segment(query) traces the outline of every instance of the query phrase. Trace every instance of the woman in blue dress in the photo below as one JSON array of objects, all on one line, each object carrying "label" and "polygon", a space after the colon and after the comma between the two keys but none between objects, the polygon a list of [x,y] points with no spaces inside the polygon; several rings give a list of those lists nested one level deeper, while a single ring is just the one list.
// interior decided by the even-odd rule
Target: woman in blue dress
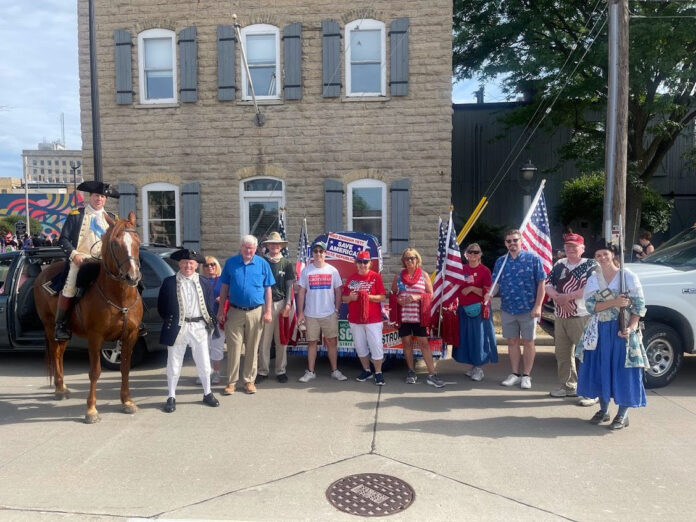
[{"label": "woman in blue dress", "polygon": [[[609,428],[614,431],[629,426],[628,408],[646,406],[646,397],[643,381],[644,370],[649,364],[642,340],[642,334],[638,328],[640,317],[645,315],[646,308],[642,288],[636,275],[628,269],[624,269],[625,294],[620,294],[620,273],[615,249],[612,245],[597,249],[594,257],[599,267],[589,278],[584,293],[586,307],[592,316],[576,349],[576,355],[582,363],[578,375],[578,394],[587,397],[599,397],[600,409],[589,421],[595,424],[610,421],[608,408],[611,398],[620,407]],[[619,329],[619,309],[624,307],[630,316],[624,329]]]},{"label": "woman in blue dress", "polygon": [[478,243],[472,243],[465,250],[465,256],[468,262],[463,268],[464,283],[460,286],[459,305],[457,312],[459,325],[459,345],[454,347],[452,355],[455,360],[461,363],[473,365],[465,374],[475,381],[481,381],[484,377],[484,373],[481,367],[485,364],[498,362],[498,356],[494,328],[487,304],[483,306],[483,298],[492,285],[491,273],[489,269],[481,263],[482,251]]},{"label": "woman in blue dress", "polygon": [[[214,256],[205,256],[205,263],[201,265],[201,275],[208,279],[213,293],[213,313],[217,315],[220,304],[220,291],[222,284],[220,276],[222,271],[219,261]],[[212,331],[209,336],[209,344],[211,367],[211,384],[219,384],[221,380],[220,374],[220,370],[224,356],[224,347],[225,339],[224,330],[220,329],[218,337],[213,337]]]}]

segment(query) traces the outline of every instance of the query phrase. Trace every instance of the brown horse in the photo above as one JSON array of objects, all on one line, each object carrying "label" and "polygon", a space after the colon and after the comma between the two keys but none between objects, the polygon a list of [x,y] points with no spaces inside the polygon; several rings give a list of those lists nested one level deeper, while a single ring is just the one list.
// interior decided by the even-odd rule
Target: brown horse
[{"label": "brown horse", "polygon": [[[135,214],[130,212],[127,220],[113,221],[102,238],[100,269],[98,277],[73,308],[68,323],[73,333],[88,340],[90,368],[90,390],[87,400],[86,423],[97,423],[100,419],[96,406],[96,384],[101,372],[100,353],[102,342],[120,340],[122,345],[121,360],[121,371],[122,379],[120,396],[124,413],[135,413],[138,409],[130,397],[129,384],[129,375],[131,354],[138,337],[138,327],[143,317],[143,304],[136,286],[141,278],[139,256],[140,241],[135,229],[136,221]],[[37,312],[44,326],[47,342],[49,376],[53,374],[55,386],[55,398],[59,400],[69,397],[69,391],[64,383],[63,357],[68,341],[56,341],[54,337],[55,317],[58,295],[50,295],[42,286],[62,270],[65,262],[58,262],[47,267],[37,279],[33,288]]]}]

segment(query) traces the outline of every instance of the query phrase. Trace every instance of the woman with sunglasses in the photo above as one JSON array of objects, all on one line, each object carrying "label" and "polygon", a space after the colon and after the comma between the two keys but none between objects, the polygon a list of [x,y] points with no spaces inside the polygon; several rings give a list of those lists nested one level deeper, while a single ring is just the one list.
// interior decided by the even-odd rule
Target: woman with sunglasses
[{"label": "woman with sunglasses", "polygon": [[[646,406],[646,397],[643,381],[644,368],[648,368],[648,359],[642,341],[642,335],[638,327],[640,318],[646,311],[642,288],[637,275],[624,268],[625,294],[620,294],[620,283],[621,275],[616,257],[617,252],[613,244],[598,248],[594,256],[599,266],[588,279],[584,292],[585,305],[591,318],[576,349],[576,355],[582,363],[578,372],[577,394],[587,397],[599,397],[600,409],[589,421],[594,424],[610,421],[608,408],[611,398],[620,407],[610,426],[610,430],[618,430],[629,426],[628,408]],[[623,307],[630,316],[624,329],[620,329],[619,314]]]},{"label": "woman with sunglasses", "polygon": [[[205,256],[205,261],[200,267],[201,275],[207,279],[213,292],[213,313],[217,316],[219,306],[221,282],[220,277],[222,270],[218,260],[212,256]],[[211,333],[209,337],[209,344],[211,368],[211,384],[220,384],[220,370],[224,354],[224,350],[225,338],[224,331],[220,328],[220,334],[217,338],[213,338]],[[198,377],[195,382],[200,383]]]},{"label": "woman with sunglasses", "polygon": [[[384,357],[382,335],[382,318],[381,303],[387,298],[381,276],[378,272],[370,270],[371,260],[370,252],[366,250],[358,253],[355,261],[357,272],[348,277],[343,287],[342,301],[348,304],[348,319],[356,351],[361,363],[363,370],[356,380],[363,382],[374,377],[375,385],[381,386],[385,384],[382,372],[382,363]],[[370,369],[370,356],[375,370],[374,375]]]},{"label": "woman with sunglasses", "polygon": [[468,263],[463,268],[464,282],[459,297],[459,306],[457,311],[459,323],[459,345],[453,348],[453,358],[458,362],[473,365],[466,373],[473,381],[480,381],[485,377],[481,365],[498,362],[498,358],[495,334],[490,312],[484,308],[491,305],[483,305],[484,297],[492,285],[491,271],[481,263],[482,251],[478,243],[472,243],[465,249],[465,257]]},{"label": "woman with sunglasses", "polygon": [[413,352],[414,345],[419,347],[428,372],[427,383],[437,388],[445,387],[445,383],[437,375],[427,336],[426,323],[423,318],[429,311],[433,290],[429,276],[421,269],[422,259],[419,253],[414,248],[407,248],[402,254],[401,258],[403,269],[394,279],[391,288],[392,294],[396,294],[397,317],[404,355],[408,368],[406,383],[413,384],[417,383],[417,376],[415,372]]}]

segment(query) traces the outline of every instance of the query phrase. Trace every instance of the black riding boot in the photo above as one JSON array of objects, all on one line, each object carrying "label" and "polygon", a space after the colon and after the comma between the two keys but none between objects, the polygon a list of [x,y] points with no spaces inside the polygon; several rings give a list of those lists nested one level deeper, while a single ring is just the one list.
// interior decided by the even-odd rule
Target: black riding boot
[{"label": "black riding boot", "polygon": [[71,339],[71,332],[68,327],[68,320],[73,298],[67,297],[61,294],[60,293],[57,306],[54,337],[56,341],[66,341]]},{"label": "black riding boot", "polygon": [[146,327],[144,323],[142,322],[141,322],[138,327],[138,335],[139,337],[143,337],[147,336],[148,332]]}]

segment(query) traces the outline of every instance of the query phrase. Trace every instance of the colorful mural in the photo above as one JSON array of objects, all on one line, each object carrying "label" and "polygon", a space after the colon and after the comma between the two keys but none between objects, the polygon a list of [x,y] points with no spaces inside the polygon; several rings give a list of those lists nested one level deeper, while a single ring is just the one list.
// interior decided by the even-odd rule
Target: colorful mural
[{"label": "colorful mural", "polygon": [[[33,193],[29,195],[29,212],[31,217],[39,221],[42,226],[42,233],[59,235],[65,218],[69,212],[75,205],[75,198],[74,194],[51,194]],[[21,194],[0,194],[0,216],[4,216],[12,214],[18,214],[25,215],[25,197]],[[78,192],[78,204],[83,201],[82,195]]]}]

